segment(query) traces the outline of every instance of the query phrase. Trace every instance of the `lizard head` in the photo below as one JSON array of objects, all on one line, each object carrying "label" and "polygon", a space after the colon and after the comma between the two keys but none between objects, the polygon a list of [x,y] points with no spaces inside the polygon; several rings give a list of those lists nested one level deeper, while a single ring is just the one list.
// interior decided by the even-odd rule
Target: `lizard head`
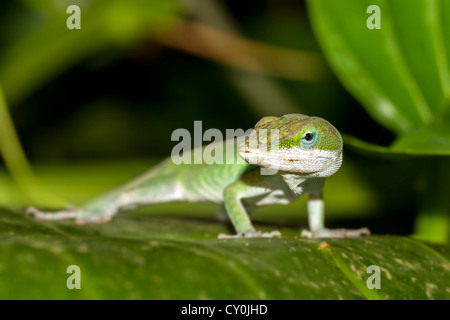
[{"label": "lizard head", "polygon": [[239,147],[239,154],[246,162],[264,167],[287,172],[298,173],[310,177],[326,177],[332,175],[340,168],[342,161],[342,151],[343,145],[341,136],[337,129],[324,119],[317,117],[310,117],[300,114],[288,114],[281,117],[263,117],[256,125],[252,132]]}]

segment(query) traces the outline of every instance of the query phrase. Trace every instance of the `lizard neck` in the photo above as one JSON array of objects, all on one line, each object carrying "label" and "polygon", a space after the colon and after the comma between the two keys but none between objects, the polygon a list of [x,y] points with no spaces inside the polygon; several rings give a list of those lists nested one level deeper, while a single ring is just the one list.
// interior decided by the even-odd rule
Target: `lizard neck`
[{"label": "lizard neck", "polygon": [[279,174],[288,186],[289,188],[294,194],[299,196],[306,193],[314,193],[316,194],[321,193],[325,179],[326,178],[312,177],[308,177],[303,174],[287,172],[280,172]]}]

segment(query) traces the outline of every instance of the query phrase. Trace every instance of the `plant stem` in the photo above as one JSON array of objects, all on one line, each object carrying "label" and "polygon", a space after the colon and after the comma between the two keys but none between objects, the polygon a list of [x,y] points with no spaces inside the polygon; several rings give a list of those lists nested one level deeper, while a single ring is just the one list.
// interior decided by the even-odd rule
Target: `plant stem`
[{"label": "plant stem", "polygon": [[441,243],[450,243],[450,196],[447,191],[450,190],[450,159],[447,157],[440,157],[438,158],[432,158],[422,164],[426,168],[424,177],[425,179],[425,188],[423,196],[421,211],[416,219],[415,230],[415,234],[418,238],[429,241]]},{"label": "plant stem", "polygon": [[0,152],[7,169],[18,186],[30,200],[33,204],[60,205],[65,202],[56,197],[41,186],[33,172],[22,148],[7,106],[5,97],[1,85],[0,86]]}]

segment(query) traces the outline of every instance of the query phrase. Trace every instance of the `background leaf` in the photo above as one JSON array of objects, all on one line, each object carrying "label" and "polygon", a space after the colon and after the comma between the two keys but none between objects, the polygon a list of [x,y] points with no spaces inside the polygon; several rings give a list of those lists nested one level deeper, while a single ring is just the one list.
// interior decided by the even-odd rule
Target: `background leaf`
[{"label": "background leaf", "polygon": [[[325,54],[337,75],[350,92],[358,99],[366,110],[374,119],[397,135],[389,147],[376,146],[348,136],[344,140],[355,150],[381,157],[406,158],[410,156],[448,156],[450,148],[450,122],[448,117],[450,108],[450,83],[448,51],[450,43],[446,20],[450,15],[450,7],[447,0],[417,0],[413,2],[402,0],[355,1],[349,0],[309,0],[308,5],[314,28]],[[434,179],[437,177],[446,177],[450,167],[449,157],[445,159],[432,159],[427,161],[425,165],[415,162],[415,166],[403,165],[417,171],[418,179],[422,179],[420,213],[416,223],[415,232],[423,238],[445,242],[450,240],[450,202],[445,199],[450,186],[447,178]],[[370,18],[376,11],[368,10],[373,6],[379,10],[380,29],[369,28]]]},{"label": "background leaf", "polygon": [[[434,118],[441,115],[449,106],[448,102],[450,86],[449,77],[449,68],[446,53],[447,44],[442,21],[449,15],[449,7],[442,1],[416,0],[412,6],[410,2],[401,0],[387,1],[318,0],[308,2],[313,25],[327,57],[340,79],[353,95],[358,98],[369,113],[379,122],[394,132],[401,134],[430,123]],[[370,29],[366,27],[366,20],[370,17],[366,12],[369,5],[378,5],[381,10],[381,29]]]}]

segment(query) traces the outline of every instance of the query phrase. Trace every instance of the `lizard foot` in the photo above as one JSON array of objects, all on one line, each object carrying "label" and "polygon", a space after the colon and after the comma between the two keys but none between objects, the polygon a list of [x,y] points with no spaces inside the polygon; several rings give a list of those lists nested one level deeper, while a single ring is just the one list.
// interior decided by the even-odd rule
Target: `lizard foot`
[{"label": "lizard foot", "polygon": [[79,215],[77,211],[79,211],[74,207],[69,206],[64,209],[64,210],[53,212],[42,211],[34,207],[30,206],[25,210],[25,214],[33,217],[38,220],[54,220],[71,219],[75,218]]},{"label": "lizard foot", "polygon": [[352,229],[331,229],[323,228],[325,229],[314,230],[316,231],[303,230],[300,237],[313,238],[352,238],[366,236],[370,236],[371,232],[368,228]]},{"label": "lizard foot", "polygon": [[270,232],[266,232],[264,233],[260,231],[251,231],[235,234],[237,235],[230,235],[222,234],[222,233],[218,235],[218,239],[226,239],[247,238],[269,238],[276,237],[281,238],[281,233],[277,230]]}]

